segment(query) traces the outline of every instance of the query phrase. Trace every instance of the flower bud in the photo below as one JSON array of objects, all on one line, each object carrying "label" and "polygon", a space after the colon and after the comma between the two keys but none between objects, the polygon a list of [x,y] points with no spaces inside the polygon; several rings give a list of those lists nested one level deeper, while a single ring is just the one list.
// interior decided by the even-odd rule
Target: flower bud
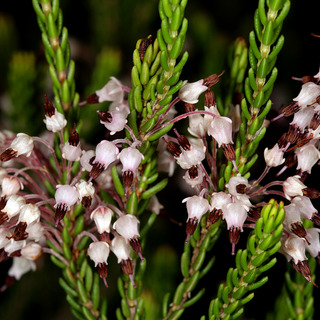
[{"label": "flower bud", "polygon": [[82,205],[87,209],[89,209],[91,205],[93,197],[95,192],[95,188],[93,186],[92,182],[87,182],[83,180],[81,180],[74,186],[77,188],[79,195],[79,199]]},{"label": "flower bud", "polygon": [[23,189],[23,185],[22,184],[17,177],[11,176],[7,176],[3,178],[1,186],[2,187],[2,191],[1,196],[7,196],[7,197],[11,195],[16,194],[21,190],[19,189]]}]

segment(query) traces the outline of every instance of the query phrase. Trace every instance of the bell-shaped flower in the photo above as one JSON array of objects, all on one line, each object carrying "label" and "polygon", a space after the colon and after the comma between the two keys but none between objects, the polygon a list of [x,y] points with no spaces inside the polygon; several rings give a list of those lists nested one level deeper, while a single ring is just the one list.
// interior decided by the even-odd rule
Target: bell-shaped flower
[{"label": "bell-shaped flower", "polygon": [[301,213],[298,207],[293,203],[290,204],[284,207],[285,211],[285,218],[283,222],[284,226],[287,230],[291,231],[299,237],[303,238],[308,242],[306,231],[302,223],[301,218]]},{"label": "bell-shaped flower", "polygon": [[230,203],[223,207],[223,214],[222,212],[223,218],[227,224],[227,228],[229,231],[229,240],[232,245],[232,255],[236,254],[235,253],[235,246],[238,242],[240,238],[240,234],[243,230],[243,225],[248,215],[246,208],[241,203],[235,202],[237,203]]},{"label": "bell-shaped flower", "polygon": [[138,239],[140,235],[138,229],[140,222],[136,216],[129,214],[127,214],[120,217],[114,222],[113,227],[117,232],[117,233],[123,237],[128,240],[135,253],[139,255],[142,261],[144,261],[141,251],[142,251],[141,245]]},{"label": "bell-shaped flower", "polygon": [[308,82],[304,84],[303,84],[301,88],[301,90],[298,96],[297,97],[292,100],[296,101],[301,108],[304,108],[310,105],[312,105],[320,94],[320,86],[312,82]]},{"label": "bell-shaped flower", "polygon": [[94,261],[96,267],[99,275],[104,281],[104,282],[107,288],[109,286],[108,285],[106,281],[106,278],[108,274],[107,265],[108,264],[107,260],[109,256],[110,252],[110,248],[108,244],[106,242],[102,241],[95,241],[97,242],[92,242],[89,246],[87,253],[89,255],[90,259]]},{"label": "bell-shaped flower", "polygon": [[124,237],[120,236],[115,236],[111,243],[111,250],[116,256],[118,260],[118,263],[121,263],[122,261],[130,259],[130,255],[131,247],[128,241]]},{"label": "bell-shaped flower", "polygon": [[89,172],[92,170],[92,164],[89,162],[92,162],[94,160],[95,156],[95,152],[96,151],[92,150],[85,151],[83,149],[82,154],[82,155],[80,159],[80,163],[83,169]]},{"label": "bell-shaped flower", "polygon": [[118,155],[117,157],[120,161],[123,167],[122,170],[123,178],[123,182],[126,189],[131,186],[134,177],[136,176],[136,172],[140,164],[142,159],[144,159],[144,157],[142,153],[138,150],[135,148],[129,147],[122,149],[122,150]]},{"label": "bell-shaped flower", "polygon": [[101,173],[103,171],[107,169],[109,165],[117,159],[117,156],[119,152],[119,149],[111,142],[106,140],[102,140],[96,147],[96,149],[95,154],[96,152],[95,160],[92,162],[93,166],[92,170],[90,172],[90,176],[94,179],[98,177]]},{"label": "bell-shaped flower", "polygon": [[302,196],[303,197],[297,196],[292,199],[292,203],[296,205],[296,206],[299,210],[302,218],[309,219],[307,220],[314,221],[315,219],[319,219],[318,215],[318,211],[313,205],[311,201],[308,197]]},{"label": "bell-shaped flower", "polygon": [[58,112],[56,108],[53,106],[52,102],[48,100],[47,96],[45,94],[45,97],[46,101],[44,105],[45,113],[45,119],[43,120],[46,125],[47,130],[55,133],[56,132],[60,131],[66,126],[67,122],[64,115],[62,113]]},{"label": "bell-shaped flower", "polygon": [[0,225],[5,222],[10,220],[11,218],[19,213],[22,206],[26,204],[26,203],[25,199],[21,196],[15,194],[15,195],[10,196],[7,201],[5,206],[4,207],[0,212]]},{"label": "bell-shaped flower", "polygon": [[203,143],[200,139],[193,139],[189,138],[190,143],[188,147],[188,148],[182,150],[182,153],[177,157],[175,157],[177,161],[181,168],[185,169],[189,169],[194,166],[199,165],[205,158],[205,154],[206,148]]},{"label": "bell-shaped flower", "polygon": [[11,195],[17,194],[20,190],[21,189],[23,189],[23,185],[17,177],[13,176],[8,176],[4,177],[1,184],[2,190],[1,195],[2,197],[5,196],[7,197]]},{"label": "bell-shaped flower", "polygon": [[28,157],[29,157],[32,151],[33,151],[34,145],[32,137],[31,137],[26,134],[22,133],[18,133],[12,142],[9,148],[6,149],[0,156],[0,161],[7,161],[15,157],[19,157],[20,155],[24,155]]},{"label": "bell-shaped flower", "polygon": [[28,240],[32,240],[36,242],[43,241],[41,240],[45,240],[44,235],[44,228],[41,224],[40,222],[34,222],[36,223],[29,224],[26,229],[26,231],[28,234]]},{"label": "bell-shaped flower", "polygon": [[130,109],[127,101],[119,102],[113,101],[109,106],[109,111],[115,111],[115,110],[119,111],[125,115],[126,118],[130,113]]},{"label": "bell-shaped flower", "polygon": [[284,151],[283,149],[279,147],[278,143],[276,143],[272,149],[270,149],[266,148],[264,151],[264,158],[266,163],[268,167],[276,167],[284,163],[285,161],[285,160],[283,156],[284,155]]},{"label": "bell-shaped flower", "polygon": [[232,202],[232,200],[230,194],[226,193],[221,191],[222,192],[213,193],[210,200],[211,210],[223,210],[224,207],[228,204]]},{"label": "bell-shaped flower", "polygon": [[87,252],[91,260],[93,260],[95,264],[95,268],[96,267],[100,264],[108,264],[107,261],[108,258],[110,253],[110,249],[108,244],[106,242],[102,241],[95,241],[97,242],[92,242],[89,246]]},{"label": "bell-shaped flower", "polygon": [[9,229],[4,227],[0,227],[0,249],[4,248],[4,247],[10,243],[11,233]]},{"label": "bell-shaped flower", "polygon": [[232,135],[232,121],[230,118],[221,116],[219,117],[215,117],[211,122],[209,127],[208,128],[208,134],[212,136],[217,142],[220,148],[223,144],[233,144]]},{"label": "bell-shaped flower", "polygon": [[34,260],[38,258],[39,258],[42,253],[42,247],[38,244],[34,242],[28,242],[26,246],[25,247],[21,249],[21,256],[26,259],[29,260]]},{"label": "bell-shaped flower", "polygon": [[76,188],[76,187],[68,185],[58,185],[57,188],[55,195],[55,199],[56,203],[54,207],[56,210],[55,217],[56,225],[62,220],[67,211],[71,211],[71,206],[75,204],[78,201],[79,197],[79,193]]},{"label": "bell-shaped flower", "polygon": [[295,113],[292,122],[289,124],[296,126],[298,129],[299,127],[300,132],[304,132],[305,128],[308,127],[313,117],[314,113],[314,108],[312,107],[307,107]]},{"label": "bell-shaped flower", "polygon": [[90,218],[93,219],[96,225],[98,232],[101,234],[105,232],[110,234],[111,220],[113,215],[113,211],[109,208],[104,206],[99,206],[92,212]]},{"label": "bell-shaped flower", "polygon": [[87,182],[83,180],[81,180],[74,186],[77,188],[79,195],[79,199],[82,205],[87,209],[89,209],[91,205],[92,201],[93,198],[95,193],[95,189],[92,183],[93,182]]},{"label": "bell-shaped flower", "polygon": [[62,157],[67,160],[70,161],[79,161],[82,154],[81,148],[80,146],[79,135],[76,130],[76,126],[74,126],[74,128],[72,132],[71,132],[68,140],[64,145],[62,149]]},{"label": "bell-shaped flower", "polygon": [[319,234],[320,230],[317,228],[308,228],[307,231],[308,240],[310,241],[310,245],[306,246],[307,251],[309,252],[312,257],[317,259],[318,263],[320,260],[319,254],[320,252],[320,247]]},{"label": "bell-shaped flower", "polygon": [[13,259],[13,263],[9,270],[8,271],[8,275],[15,278],[16,280],[20,280],[21,277],[26,273],[30,271],[34,271],[36,270],[36,266],[34,262],[34,261],[29,260],[22,257],[14,257]]},{"label": "bell-shaped flower", "polygon": [[110,132],[111,135],[114,135],[115,133],[123,130],[127,122],[127,114],[117,110],[106,112],[100,112],[101,111],[97,110],[100,119],[100,123],[104,125]]},{"label": "bell-shaped flower", "polygon": [[234,196],[239,196],[247,193],[247,191],[250,186],[250,185],[247,179],[239,174],[236,176],[231,177],[229,181],[226,185],[226,186],[228,189],[230,194]]},{"label": "bell-shaped flower", "polygon": [[286,257],[288,262],[292,259],[293,259],[294,263],[298,264],[300,260],[301,262],[307,260],[306,256],[305,251],[307,244],[305,240],[295,235],[290,235],[282,244],[281,251],[279,252],[283,252],[282,251],[286,253]]},{"label": "bell-shaped flower", "polygon": [[179,91],[178,96],[180,100],[186,103],[192,104],[196,104],[198,101],[199,96],[208,89],[208,87],[204,85],[203,86],[204,80],[202,79],[192,83],[187,83],[187,81],[185,81]]},{"label": "bell-shaped flower", "polygon": [[134,282],[133,279],[133,266],[130,257],[130,251],[131,251],[129,242],[124,238],[120,236],[115,236],[111,243],[111,250],[116,256],[120,265],[124,273],[129,276],[130,279],[134,288],[136,287]]},{"label": "bell-shaped flower", "polygon": [[285,195],[288,200],[291,200],[291,197],[299,196],[303,196],[303,191],[301,191],[307,187],[300,181],[300,176],[296,175],[295,176],[289,177],[283,182],[283,190]]},{"label": "bell-shaped flower", "polygon": [[164,207],[159,201],[156,195],[155,195],[153,196],[152,196],[146,208],[148,210],[152,212],[157,214],[157,216]]},{"label": "bell-shaped flower", "polygon": [[12,255],[11,254],[18,251],[19,252],[22,248],[26,246],[26,240],[19,240],[17,241],[12,238],[14,237],[10,237],[10,243],[9,243],[4,247],[5,253],[6,251],[8,255]]},{"label": "bell-shaped flower", "polygon": [[124,95],[124,91],[122,83],[117,79],[114,77],[110,77],[110,79],[106,85],[101,89],[96,91],[95,94],[97,95],[99,104],[100,103],[106,101],[112,101],[121,103],[123,101]]},{"label": "bell-shaped flower", "polygon": [[193,188],[203,183],[204,173],[198,166],[193,166],[187,170],[186,171],[184,177],[185,182]]},{"label": "bell-shaped flower", "polygon": [[201,196],[193,196],[191,197],[185,198],[182,202],[186,202],[187,211],[188,215],[186,229],[187,238],[186,242],[188,242],[190,237],[194,232],[201,218],[204,214],[210,210],[210,205],[207,199],[206,199]]},{"label": "bell-shaped flower", "polygon": [[297,157],[298,164],[297,166],[297,170],[301,170],[301,172],[306,172],[310,174],[311,172],[312,167],[317,163],[320,158],[320,153],[318,149],[312,144],[309,143],[295,150],[295,153]]}]

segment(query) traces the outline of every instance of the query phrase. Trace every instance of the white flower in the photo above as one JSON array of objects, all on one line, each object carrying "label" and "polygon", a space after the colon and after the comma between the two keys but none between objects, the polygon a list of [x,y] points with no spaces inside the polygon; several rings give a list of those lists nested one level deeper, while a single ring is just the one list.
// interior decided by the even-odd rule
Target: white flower
[{"label": "white flower", "polygon": [[100,103],[106,101],[113,101],[121,103],[123,100],[124,96],[124,92],[122,84],[119,80],[114,77],[110,77],[111,80],[101,89],[95,92],[98,97],[98,102]]},{"label": "white flower", "polygon": [[34,242],[29,242],[25,247],[21,249],[21,256],[28,260],[34,260],[38,258],[42,253],[42,247],[38,244]]},{"label": "white flower", "polygon": [[288,262],[292,259],[293,259],[295,264],[298,264],[300,260],[301,262],[308,259],[307,258],[305,254],[306,245],[306,241],[302,238],[299,237],[295,235],[290,235],[285,241],[282,245],[281,249],[286,253],[287,260]]},{"label": "white flower", "polygon": [[19,157],[20,155],[24,155],[28,157],[29,157],[32,151],[34,146],[32,137],[31,137],[26,134],[22,133],[18,133],[15,138],[12,142],[9,148],[6,149],[0,156],[0,161],[7,161],[15,157]]},{"label": "white flower", "polygon": [[67,141],[64,145],[62,149],[62,157],[67,160],[70,161],[79,161],[82,154],[81,148],[79,143],[75,146],[74,146]]},{"label": "white flower", "polygon": [[204,214],[210,210],[210,206],[208,200],[200,196],[194,196],[186,198],[181,202],[186,202],[187,209],[188,215],[187,221],[195,218],[199,221]]},{"label": "white flower", "polygon": [[26,204],[21,207],[19,217],[18,223],[20,222],[24,222],[28,224],[26,225],[29,225],[35,222],[39,222],[40,220],[40,211],[38,207],[36,205],[32,204]]},{"label": "white flower", "polygon": [[219,192],[217,193],[213,193],[211,198],[210,200],[211,210],[217,209],[218,210],[223,210],[223,209],[227,204],[231,203],[231,195],[224,192]]},{"label": "white flower", "polygon": [[293,203],[289,204],[291,205],[284,206],[285,212],[285,218],[283,223],[285,227],[289,230],[291,230],[292,223],[293,224],[298,223],[301,223],[301,217],[299,208]]},{"label": "white flower", "polygon": [[238,196],[246,193],[246,191],[250,186],[247,179],[239,174],[236,176],[231,177],[229,181],[226,185],[226,186],[228,189],[230,194],[234,196]]},{"label": "white flower", "polygon": [[57,189],[55,195],[55,197],[56,203],[54,207],[56,208],[57,206],[61,205],[65,206],[68,211],[70,210],[72,205],[73,205],[78,201],[79,197],[79,193],[75,187],[74,186],[66,185],[57,185]]},{"label": "white flower", "polygon": [[13,259],[13,263],[11,267],[8,272],[8,275],[18,280],[26,273],[32,270],[33,271],[37,270],[36,269],[36,266],[34,262],[26,259],[22,257],[14,257]]},{"label": "white flower", "polygon": [[100,234],[105,232],[110,233],[111,220],[113,215],[113,211],[110,208],[102,206],[99,206],[92,212],[90,218],[93,219],[96,225],[97,229]]},{"label": "white flower", "polygon": [[108,265],[107,260],[109,256],[110,251],[109,246],[106,242],[102,241],[96,241],[98,242],[93,242],[90,244],[88,249],[87,252],[91,260],[93,260],[95,264],[95,266],[96,268],[98,264],[104,264]]},{"label": "white flower", "polygon": [[47,130],[55,133],[56,132],[60,131],[66,126],[67,122],[64,115],[62,113],[58,112],[56,108],[54,108],[55,112],[52,116],[45,115],[45,119],[43,120],[46,125]]},{"label": "white flower", "polygon": [[[188,185],[189,185],[193,188],[198,185],[200,185],[203,181],[204,176],[204,172],[199,168],[196,166],[194,166],[187,170],[186,171],[184,177],[183,177]],[[192,168],[196,168],[196,174],[198,174],[194,177],[190,175],[190,170],[194,169]],[[192,172],[193,174],[193,171]]]},{"label": "white flower", "polygon": [[118,259],[118,263],[121,263],[124,259],[124,261],[129,259],[130,258],[130,254],[131,248],[129,243],[126,239],[121,236],[115,236],[111,243],[111,248],[112,252],[116,255]]},{"label": "white flower", "polygon": [[32,224],[27,226],[26,231],[28,234],[28,240],[32,240],[36,242],[38,242],[44,240],[45,240],[44,235],[44,228],[41,224],[40,222],[36,222]]},{"label": "white flower", "polygon": [[[21,196],[17,195],[13,195],[9,197],[5,206],[1,211],[4,215],[5,214],[8,219],[8,221],[14,216],[18,214],[22,206],[26,204],[26,203],[25,199]],[[0,216],[1,218],[1,213]]]},{"label": "white flower", "polygon": [[198,139],[193,139],[189,138],[190,144],[190,148],[187,150],[182,149],[182,152],[179,157],[176,157],[177,162],[180,166],[180,167],[184,169],[188,169],[201,163],[205,158],[205,154],[206,148],[203,143],[202,140]]},{"label": "white flower", "polygon": [[92,170],[92,165],[89,163],[91,159],[95,157],[95,151],[93,150],[84,151],[83,149],[82,154],[82,155],[80,159],[80,163],[83,169],[89,172]]},{"label": "white flower", "polygon": [[317,163],[317,162],[320,158],[320,154],[319,150],[313,145],[311,144],[307,144],[299,148],[298,147],[295,151],[295,155],[296,153],[298,163],[297,168],[297,170],[301,169],[301,172],[308,172],[310,175],[312,167]]},{"label": "white flower", "polygon": [[133,239],[140,236],[138,229],[140,222],[137,218],[137,217],[130,214],[126,214],[118,218],[113,225],[113,228],[122,236],[126,239],[128,240]]},{"label": "white flower", "polygon": [[296,205],[296,206],[299,210],[302,218],[304,218],[310,220],[312,219],[313,215],[318,213],[317,209],[314,207],[310,199],[310,198],[303,196],[301,197],[295,197],[292,199],[292,203]]},{"label": "white flower", "polygon": [[109,165],[117,159],[117,156],[119,152],[119,149],[111,142],[106,140],[102,140],[96,147],[96,154],[95,159],[92,164],[99,164],[103,165],[104,169],[105,171]]},{"label": "white flower", "polygon": [[223,207],[223,217],[226,221],[227,225],[227,229],[230,230],[231,227],[238,228],[242,231],[243,229],[243,225],[247,217],[247,211],[243,205],[239,203],[230,203]]},{"label": "white flower", "polygon": [[138,150],[136,148],[128,147],[129,148],[122,149],[122,150],[117,157],[120,161],[121,162],[123,167],[122,172],[129,171],[131,171],[134,175],[135,176],[136,175],[136,171],[140,164],[142,159],[144,159],[144,157],[142,153]]},{"label": "white flower", "polygon": [[77,189],[79,193],[79,199],[81,203],[82,203],[84,207],[88,208],[91,206],[91,202],[93,198],[95,193],[95,189],[92,182],[87,182],[81,179],[75,186]]},{"label": "white flower", "polygon": [[7,196],[7,197],[11,195],[16,194],[21,190],[19,189],[23,189],[23,185],[19,180],[17,177],[11,176],[7,176],[3,178],[1,186],[2,187],[2,191],[1,196]]},{"label": "white flower", "polygon": [[4,249],[8,254],[9,255],[16,251],[20,250],[24,247],[26,246],[26,240],[21,240],[17,241],[11,238],[9,243],[6,245],[5,245]]},{"label": "white flower", "polygon": [[122,112],[118,110],[113,110],[115,111],[111,111],[107,112],[107,113],[109,117],[106,121],[102,120],[104,118],[100,115],[103,113],[97,111],[99,115],[100,119],[100,123],[104,125],[110,132],[111,135],[114,135],[115,133],[123,130],[127,122],[127,114]]},{"label": "white flower", "polygon": [[146,209],[151,211],[152,212],[156,213],[158,215],[163,208],[164,208],[158,200],[157,196],[155,195],[153,196],[152,196],[146,208]]},{"label": "white flower", "polygon": [[308,125],[309,126],[314,114],[314,108],[312,107],[307,107],[299,111],[294,114],[293,120],[290,124],[290,125],[294,125],[299,128],[302,133]]},{"label": "white flower", "polygon": [[293,197],[298,196],[303,196],[303,194],[302,190],[306,188],[306,186],[299,180],[300,178],[299,174],[286,179],[283,184],[283,190],[287,199],[290,200],[292,196]]},{"label": "white flower", "polygon": [[5,169],[1,167],[0,168],[0,182],[1,184],[3,180],[7,175],[7,173]]},{"label": "white flower", "polygon": [[304,108],[312,104],[316,101],[316,99],[320,94],[320,86],[312,82],[308,82],[304,84],[303,83],[301,90],[299,94],[296,98],[293,99],[293,101],[297,101],[298,105],[302,108]]},{"label": "white flower", "polygon": [[112,111],[117,110],[124,114],[126,118],[130,113],[130,109],[127,101],[119,102],[114,101],[114,102],[111,103],[109,107],[109,111]]},{"label": "white flower", "polygon": [[159,172],[167,172],[169,177],[173,176],[175,169],[175,164],[176,162],[174,157],[167,151],[163,151],[159,153],[158,158],[157,166]]},{"label": "white flower", "polygon": [[10,239],[7,239],[11,237],[11,232],[6,228],[0,227],[0,249],[4,248],[4,247],[10,243]]},{"label": "white flower", "polygon": [[308,239],[310,243],[310,245],[306,246],[307,251],[309,252],[312,257],[316,258],[319,254],[320,250],[320,246],[319,235],[320,229],[316,228],[308,228],[307,231]]},{"label": "white flower", "polygon": [[264,151],[264,158],[267,165],[267,166],[272,167],[276,167],[284,163],[285,161],[284,156],[283,158],[284,152],[284,150],[279,148],[279,147],[278,143],[276,143],[273,148],[269,150],[267,147]]},{"label": "white flower", "polygon": [[208,89],[208,87],[203,85],[204,81],[203,79],[193,83],[187,83],[187,81],[186,80],[180,89],[178,95],[181,101],[192,104],[196,104],[198,101],[199,96]]},{"label": "white flower", "polygon": [[222,144],[231,144],[233,143],[232,136],[232,121],[230,118],[226,117],[215,117],[211,122],[209,127],[208,128],[208,135],[211,135],[217,142],[220,148]]}]

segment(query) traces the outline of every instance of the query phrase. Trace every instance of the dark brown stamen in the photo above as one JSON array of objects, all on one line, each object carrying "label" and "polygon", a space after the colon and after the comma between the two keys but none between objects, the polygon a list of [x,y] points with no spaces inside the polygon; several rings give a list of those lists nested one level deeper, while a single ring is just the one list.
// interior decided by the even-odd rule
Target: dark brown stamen
[{"label": "dark brown stamen", "polygon": [[188,238],[194,233],[199,222],[197,218],[194,217],[194,218],[188,220],[187,224],[186,225],[186,233],[188,237]]},{"label": "dark brown stamen", "polygon": [[14,149],[9,148],[5,150],[0,156],[0,161],[4,162],[8,161],[17,156],[17,151],[12,150]]},{"label": "dark brown stamen", "polygon": [[112,117],[111,113],[103,111],[97,111],[99,118],[101,121],[111,123],[112,121]]},{"label": "dark brown stamen", "polygon": [[210,109],[210,107],[215,105],[216,104],[215,101],[214,95],[213,91],[209,90],[208,89],[205,93],[205,106],[209,107]]},{"label": "dark brown stamen", "polygon": [[310,243],[306,237],[307,235],[306,231],[304,227],[301,222],[295,222],[290,225],[291,229],[291,231],[299,237],[302,238],[304,238],[308,244],[309,246],[310,244]]},{"label": "dark brown stamen", "polygon": [[196,179],[198,176],[198,170],[197,166],[193,165],[195,166],[192,166],[192,167],[188,169],[189,175],[191,179]]},{"label": "dark brown stamen", "polygon": [[284,165],[288,168],[290,168],[294,166],[295,164],[296,166],[297,161],[297,157],[295,153],[294,152],[290,152],[288,155],[288,156],[285,161]]},{"label": "dark brown stamen", "polygon": [[222,76],[224,74],[225,70],[224,69],[220,75],[215,74],[209,76],[204,79],[204,81],[203,85],[208,86],[206,87],[210,88],[214,85],[219,82],[220,78],[220,76]]},{"label": "dark brown stamen", "polygon": [[302,189],[303,195],[311,199],[316,199],[320,197],[320,193],[317,189],[313,188],[311,188],[307,187],[307,188]]},{"label": "dark brown stamen", "polygon": [[228,161],[234,161],[236,160],[236,156],[235,151],[232,144],[222,144],[222,149],[225,156]]},{"label": "dark brown stamen", "polygon": [[279,140],[278,141],[279,148],[281,148],[281,149],[286,147],[288,143],[288,133],[283,133]]},{"label": "dark brown stamen", "polygon": [[133,238],[129,239],[129,242],[133,250],[136,254],[138,254],[142,261],[144,261],[142,255],[142,250],[141,245],[138,238]]},{"label": "dark brown stamen", "polygon": [[1,225],[8,220],[8,217],[6,212],[4,212],[0,211],[0,225]]},{"label": "dark brown stamen", "polygon": [[311,221],[315,223],[316,225],[320,226],[320,214],[319,216],[318,212],[314,212],[312,215]]},{"label": "dark brown stamen", "polygon": [[163,136],[163,139],[167,144],[168,151],[174,155],[174,157],[178,158],[181,154],[182,152],[178,144],[175,143],[171,141],[167,141]]},{"label": "dark brown stamen", "polygon": [[0,196],[0,213],[1,211],[5,206],[7,202],[7,200],[6,196],[2,196],[1,198]]},{"label": "dark brown stamen", "polygon": [[287,142],[290,142],[290,144],[295,144],[297,141],[300,135],[300,130],[294,125],[289,125],[289,127],[287,137]]},{"label": "dark brown stamen", "polygon": [[244,184],[238,184],[236,187],[236,189],[237,193],[242,194],[246,194],[247,190],[247,186]]},{"label": "dark brown stamen", "polygon": [[261,217],[261,208],[253,207],[252,206],[249,210],[248,215],[250,218],[256,221]]},{"label": "dark brown stamen", "polygon": [[174,129],[175,134],[177,135],[177,139],[181,147],[186,151],[190,150],[191,148],[190,142],[188,141],[187,137],[181,134],[180,135],[176,129]]},{"label": "dark brown stamen", "polygon": [[126,170],[128,171],[124,171],[123,176],[123,184],[126,190],[131,187],[133,181],[134,175],[132,171],[130,170]]},{"label": "dark brown stamen", "polygon": [[95,93],[92,94],[86,98],[87,105],[88,104],[95,104],[99,103],[99,98],[97,94]]},{"label": "dark brown stamen", "polygon": [[290,104],[285,107],[281,110],[281,113],[283,113],[285,117],[288,117],[297,112],[302,108],[295,102],[291,102]]},{"label": "dark brown stamen", "polygon": [[79,135],[76,130],[76,124],[74,124],[74,128],[73,129],[70,133],[68,141],[70,145],[74,146],[74,147],[78,146],[79,142]]},{"label": "dark brown stamen", "polygon": [[108,274],[107,266],[106,263],[98,263],[97,267],[97,271],[101,279],[102,278],[106,278]]},{"label": "dark brown stamen", "polygon": [[25,231],[27,227],[27,223],[25,222],[19,222],[17,226],[15,228],[13,235],[9,237],[6,238],[9,239],[14,239],[16,241],[24,240],[27,239],[28,235],[29,234]]},{"label": "dark brown stamen", "polygon": [[103,241],[109,244],[110,246],[111,244],[111,234],[106,232],[102,232],[104,233],[99,234],[99,240],[102,241]]},{"label": "dark brown stamen", "polygon": [[91,179],[96,179],[104,170],[104,165],[98,162],[97,162],[93,164],[92,167],[91,172],[90,170],[89,176],[93,178]]},{"label": "dark brown stamen", "polygon": [[309,126],[311,128],[309,129],[315,130],[319,127],[320,123],[320,114],[318,113],[316,113],[314,114]]},{"label": "dark brown stamen", "polygon": [[222,215],[222,210],[220,209],[213,209],[215,210],[211,211],[208,217],[207,221],[208,221],[210,225],[213,224],[219,220]]},{"label": "dark brown stamen", "polygon": [[139,55],[142,62],[144,59],[145,53],[147,49],[152,42],[152,37],[151,35],[147,38],[141,39],[140,45],[139,48]]},{"label": "dark brown stamen", "polygon": [[57,227],[59,223],[64,217],[67,211],[67,206],[66,208],[65,204],[59,204],[56,209],[55,214],[55,222],[56,222],[55,226]]},{"label": "dark brown stamen", "polygon": [[184,104],[186,112],[188,113],[189,112],[195,111],[196,109],[195,105],[193,104],[187,103],[185,102]]},{"label": "dark brown stamen", "polygon": [[133,274],[133,267],[132,263],[130,259],[126,259],[128,260],[122,260],[121,263],[121,267],[123,271],[127,276],[128,274],[128,276]]},{"label": "dark brown stamen", "polygon": [[83,197],[82,198],[81,203],[84,208],[89,209],[91,205],[92,201],[92,197],[90,196],[85,196]]},{"label": "dark brown stamen", "polygon": [[46,102],[44,103],[45,115],[49,117],[52,117],[55,113],[55,109],[51,101],[49,101],[46,94],[45,95]]}]

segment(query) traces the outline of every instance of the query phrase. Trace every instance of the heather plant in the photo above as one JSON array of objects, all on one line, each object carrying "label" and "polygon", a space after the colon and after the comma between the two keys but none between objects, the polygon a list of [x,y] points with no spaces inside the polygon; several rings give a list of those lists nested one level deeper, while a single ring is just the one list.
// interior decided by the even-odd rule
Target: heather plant
[{"label": "heather plant", "polygon": [[[51,88],[44,92],[45,84],[35,81],[46,73],[41,66],[37,71],[34,54],[15,54],[9,68],[9,94],[12,106],[7,112],[12,127],[0,131],[0,262],[9,268],[4,280],[0,285],[1,295],[5,295],[24,274],[37,270],[47,255],[60,274],[57,280],[74,317],[78,319],[187,319],[196,317],[202,320],[246,318],[246,309],[253,309],[256,294],[267,292],[266,286],[269,279],[276,278],[274,292],[278,297],[264,296],[265,310],[257,310],[252,317],[259,319],[314,319],[315,312],[316,265],[320,263],[320,215],[315,207],[320,194],[309,178],[320,160],[319,142],[320,136],[320,73],[315,65],[315,73],[290,79],[301,86],[294,97],[289,97],[284,107],[272,103],[272,95],[281,68],[277,62],[285,42],[283,26],[290,11],[290,0],[258,1],[252,22],[253,31],[234,40],[225,65],[208,70],[199,78],[184,78],[190,55],[187,50],[188,8],[186,0],[160,0],[158,5],[159,25],[158,31],[138,40],[133,50],[127,79],[117,78],[121,63],[117,50],[107,48],[101,36],[94,40],[101,51],[92,74],[92,80],[79,95],[77,88],[77,66],[73,58],[68,32],[58,0],[33,0],[32,4],[38,25]],[[157,251],[158,244],[169,239],[174,239],[174,246],[179,249],[179,262],[170,256],[170,250]],[[178,215],[173,215],[170,200],[181,197]],[[169,237],[169,225],[186,231]],[[178,265],[181,271],[176,281],[170,270]],[[28,121],[19,116],[26,108],[31,110]],[[98,14],[99,4],[91,0],[91,10]],[[37,106],[32,105],[34,94],[42,97]],[[42,124],[31,118],[43,119],[41,134],[35,133]],[[281,133],[276,138],[272,128],[278,125]],[[111,8],[102,7],[112,22]],[[150,3],[146,10],[158,10]],[[29,120],[34,124],[32,131],[28,129]],[[104,67],[109,76],[105,82]],[[38,110],[43,106],[42,116]]]}]

